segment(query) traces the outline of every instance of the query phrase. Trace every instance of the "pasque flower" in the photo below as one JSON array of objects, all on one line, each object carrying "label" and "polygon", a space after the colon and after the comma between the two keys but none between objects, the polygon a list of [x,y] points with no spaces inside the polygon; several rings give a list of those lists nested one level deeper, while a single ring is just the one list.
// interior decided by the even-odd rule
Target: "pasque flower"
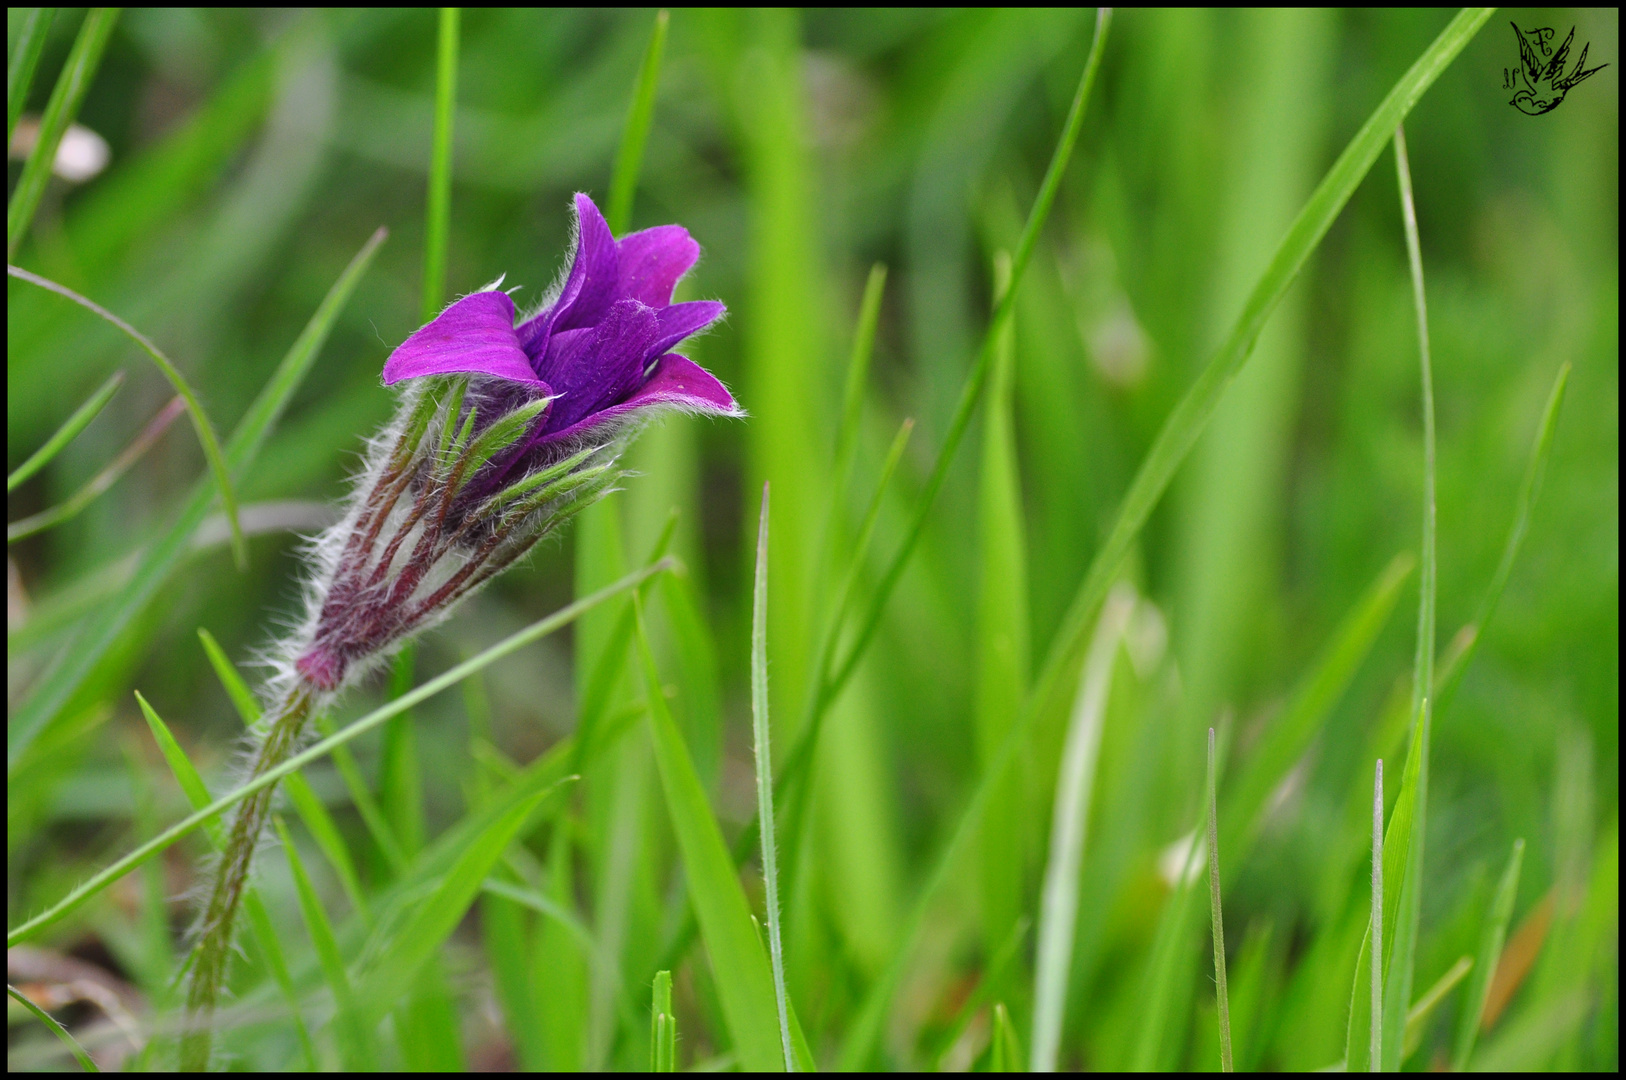
[{"label": "pasque flower", "polygon": [[[460,298],[394,350],[384,365],[384,383],[403,385],[397,416],[371,441],[345,515],[311,545],[305,616],[274,649],[268,707],[249,771],[256,776],[281,763],[300,745],[310,717],[339,691],[531,549],[537,541],[613,487],[624,476],[615,461],[639,422],[661,409],[742,416],[726,387],[674,348],[724,315],[724,305],[714,301],[670,302],[676,284],[698,259],[699,247],[682,226],[666,225],[615,239],[591,198],[575,196],[576,248],[567,273],[534,315],[518,320],[511,296],[494,287]],[[188,1007],[193,1019],[182,1063],[199,1068],[209,1060],[209,1020],[229,961],[233,925],[272,798],[270,787],[242,801],[212,881],[192,957]]]}]

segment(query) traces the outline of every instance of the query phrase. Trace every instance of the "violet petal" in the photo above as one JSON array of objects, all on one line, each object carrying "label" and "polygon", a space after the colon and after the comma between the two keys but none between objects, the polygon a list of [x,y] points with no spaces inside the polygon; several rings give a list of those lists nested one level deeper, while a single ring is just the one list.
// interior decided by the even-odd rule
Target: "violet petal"
[{"label": "violet petal", "polygon": [[514,329],[514,307],[511,298],[500,291],[477,292],[458,300],[396,348],[384,364],[383,380],[388,386],[404,379],[441,374],[478,373],[528,384],[548,393],[549,387],[535,374]]},{"label": "violet petal", "polygon": [[578,240],[571,277],[580,279],[579,291],[566,302],[562,296],[552,328],[554,332],[595,325],[603,318],[610,305],[620,298],[617,293],[619,263],[616,244],[605,220],[592,200],[584,194],[576,194],[575,200]]},{"label": "violet petal", "polygon": [[658,310],[659,333],[652,346],[651,355],[657,355],[664,353],[684,339],[704,329],[726,313],[726,305],[716,301],[694,301],[669,306]]},{"label": "violet petal", "polygon": [[549,416],[546,428],[554,431],[576,423],[594,412],[616,404],[641,385],[645,358],[651,355],[659,329],[656,311],[636,301],[624,300],[612,305],[601,323],[591,329],[557,331],[539,368],[545,379],[559,396]]},{"label": "violet petal", "polygon": [[726,388],[715,377],[681,354],[668,353],[658,359],[653,373],[640,389],[619,404],[595,412],[583,419],[533,440],[537,444],[555,442],[572,438],[603,424],[643,409],[664,407],[715,415],[740,416],[745,415]]},{"label": "violet petal", "polygon": [[619,296],[638,300],[652,307],[663,308],[669,305],[676,284],[698,259],[700,248],[683,226],[663,225],[630,234],[619,240]]}]

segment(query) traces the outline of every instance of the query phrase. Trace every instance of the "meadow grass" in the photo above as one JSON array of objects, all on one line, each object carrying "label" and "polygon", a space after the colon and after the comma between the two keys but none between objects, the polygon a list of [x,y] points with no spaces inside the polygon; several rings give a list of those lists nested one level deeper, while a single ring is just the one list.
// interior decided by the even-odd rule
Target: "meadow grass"
[{"label": "meadow grass", "polygon": [[[181,1007],[196,889],[232,806],[272,783],[287,795],[245,905],[245,931],[201,1061],[251,1069],[1203,1069],[1618,1068],[1618,123],[1613,64],[1541,118],[1508,107],[1518,50],[1488,12],[675,11],[212,12],[14,9],[8,14],[8,127],[39,132],[9,176],[8,441],[8,545],[9,1066],[172,1069],[191,1031]],[[558,269],[571,191],[598,198],[616,232],[679,221],[706,249],[679,299],[723,298],[731,320],[691,347],[750,413],[742,422],[674,417],[640,434],[621,489],[317,721],[320,740],[248,784],[233,763],[262,710],[248,668],[298,594],[292,546],[340,492],[359,446],[394,407],[377,374],[388,349],[448,301],[505,273],[529,303]],[[75,122],[107,137],[112,164],[88,182],[52,178],[53,153]],[[1619,17],[1576,12],[1577,38],[1612,63]],[[71,988],[91,964],[138,1030]],[[185,407],[196,441],[142,426]]]}]

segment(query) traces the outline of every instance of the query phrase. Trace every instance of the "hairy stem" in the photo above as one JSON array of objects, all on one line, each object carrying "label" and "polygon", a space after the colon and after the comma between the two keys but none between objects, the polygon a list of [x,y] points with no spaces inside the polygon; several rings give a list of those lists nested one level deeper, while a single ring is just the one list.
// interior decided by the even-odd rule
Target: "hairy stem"
[{"label": "hairy stem", "polygon": [[[268,818],[275,787],[274,783],[247,798],[239,805],[224,852],[215,870],[197,942],[190,957],[191,979],[187,1000],[187,1032],[181,1046],[181,1067],[187,1071],[206,1071],[211,1057],[213,1012],[225,980],[232,951],[235,920],[246,891],[255,851]],[[252,762],[250,780],[279,765],[296,751],[315,704],[316,691],[300,682],[269,713],[272,719]]]}]

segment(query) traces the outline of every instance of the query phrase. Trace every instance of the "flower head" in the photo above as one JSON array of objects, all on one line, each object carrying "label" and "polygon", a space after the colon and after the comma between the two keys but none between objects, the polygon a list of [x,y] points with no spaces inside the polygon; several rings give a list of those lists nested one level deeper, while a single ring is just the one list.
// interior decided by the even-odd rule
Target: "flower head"
[{"label": "flower head", "polygon": [[539,539],[606,492],[624,475],[614,465],[638,419],[663,409],[742,416],[727,388],[691,360],[669,350],[723,316],[725,305],[711,300],[672,304],[673,287],[698,259],[699,247],[681,225],[662,226],[615,239],[592,200],[576,195],[577,241],[569,272],[538,312],[517,323],[512,299],[495,287],[463,297],[407,339],[385,362],[385,384],[407,381],[396,418],[373,442],[346,516],[316,542],[306,617],[281,651],[283,681],[319,694],[334,692],[414,635],[445,616],[458,602],[529,551]]},{"label": "flower head", "polygon": [[510,385],[492,391],[549,400],[517,455],[553,444],[562,444],[642,411],[662,407],[725,415],[740,415],[736,401],[716,378],[671,348],[718,320],[727,310],[719,301],[670,302],[676,283],[696,262],[700,248],[681,225],[658,226],[615,240],[600,211],[586,194],[575,195],[577,246],[569,271],[555,295],[534,315],[516,326],[515,307],[506,293],[492,289],[463,297],[406,340],[387,360],[383,375],[386,385],[427,375],[478,374]]}]

